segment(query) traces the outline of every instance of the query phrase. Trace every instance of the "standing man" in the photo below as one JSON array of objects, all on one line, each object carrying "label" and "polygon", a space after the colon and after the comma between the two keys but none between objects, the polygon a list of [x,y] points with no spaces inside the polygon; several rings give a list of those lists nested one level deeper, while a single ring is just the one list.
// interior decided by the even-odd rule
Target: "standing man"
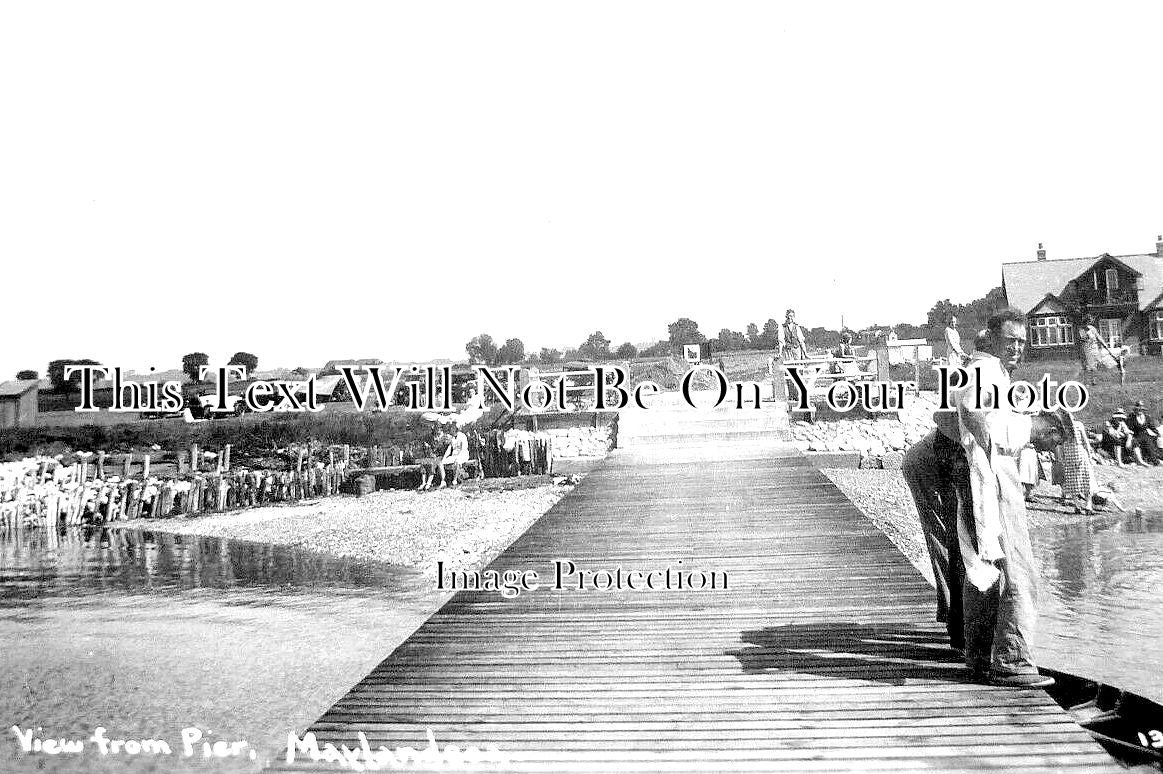
[{"label": "standing man", "polygon": [[782,356],[784,360],[803,360],[807,358],[806,345],[806,330],[796,322],[794,309],[787,309],[785,317],[785,321],[779,329],[779,343]]},{"label": "standing man", "polygon": [[1039,675],[1031,650],[1036,618],[1037,581],[1029,538],[1024,497],[1016,457],[1029,442],[1040,450],[1050,450],[1063,441],[1062,423],[1051,415],[1021,415],[1009,405],[1006,397],[1011,374],[1021,362],[1026,344],[1026,320],[1020,312],[1009,309],[997,312],[988,320],[986,346],[968,362],[969,385],[952,393],[968,470],[972,506],[959,508],[956,525],[964,575],[962,586],[965,661],[977,678],[995,685],[1027,688],[1052,686],[1054,679]]},{"label": "standing man", "polygon": [[947,347],[947,358],[948,364],[951,368],[960,367],[968,360],[968,356],[961,346],[960,335],[956,327],[957,323],[957,317],[951,313],[947,318],[944,336]]}]

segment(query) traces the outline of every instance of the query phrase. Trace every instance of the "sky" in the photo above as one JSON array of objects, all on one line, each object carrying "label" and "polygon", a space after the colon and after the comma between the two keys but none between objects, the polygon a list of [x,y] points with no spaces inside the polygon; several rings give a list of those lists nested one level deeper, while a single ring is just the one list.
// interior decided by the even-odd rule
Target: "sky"
[{"label": "sky", "polygon": [[664,339],[668,322],[690,316],[708,336],[781,316],[791,306],[808,327],[922,321],[938,298],[967,303],[1000,283],[1002,262],[1031,259],[1043,241],[1051,258],[1150,252],[1163,228],[1163,4],[980,3],[456,2],[111,2],[0,4],[0,309],[0,378],[68,356],[136,369],[177,367],[183,354],[202,350],[217,364],[239,350],[255,353],[262,367],[320,366],[329,359],[363,357],[417,361],[465,357],[464,344],[475,334],[522,338],[527,349],[575,347],[598,329],[616,344]]}]

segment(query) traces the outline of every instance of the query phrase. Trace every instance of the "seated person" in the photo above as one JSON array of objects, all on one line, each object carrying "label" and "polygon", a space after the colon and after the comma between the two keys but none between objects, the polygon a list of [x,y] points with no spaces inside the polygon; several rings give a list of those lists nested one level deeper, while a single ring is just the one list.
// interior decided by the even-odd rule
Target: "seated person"
[{"label": "seated person", "polygon": [[840,333],[840,344],[838,348],[833,351],[833,356],[837,358],[856,358],[856,353],[853,344],[853,335],[851,331],[846,329]]},{"label": "seated person", "polygon": [[466,434],[460,431],[457,423],[452,423],[451,428],[451,440],[446,449],[439,465],[441,472],[441,481],[438,488],[444,488],[446,484],[444,477],[444,466],[449,465],[453,466],[452,486],[456,488],[462,477],[463,467],[469,460],[468,440]]},{"label": "seated person", "polygon": [[443,466],[441,462],[446,453],[446,449],[449,444],[449,439],[438,425],[433,430],[431,438],[423,444],[421,455],[415,460],[421,467],[421,483],[417,491],[427,491],[432,489],[433,480],[439,473],[440,487],[445,486]]},{"label": "seated person", "polygon": [[[832,358],[850,360],[856,357],[855,349],[852,343],[853,339],[851,331],[845,330],[841,332],[841,339],[839,347],[832,351]],[[832,374],[850,373],[858,367],[850,363],[832,363],[830,370]]]},{"label": "seated person", "polygon": [[1126,414],[1120,410],[1116,410],[1108,420],[1103,425],[1101,431],[1100,449],[1110,456],[1119,467],[1125,466],[1124,459],[1124,451],[1129,451],[1132,435],[1126,423]]},{"label": "seated person", "polygon": [[1158,444],[1159,432],[1153,420],[1146,412],[1145,404],[1138,400],[1127,419],[1127,426],[1132,435],[1130,448],[1136,462],[1141,465],[1146,466],[1163,464],[1159,457],[1159,449]]}]

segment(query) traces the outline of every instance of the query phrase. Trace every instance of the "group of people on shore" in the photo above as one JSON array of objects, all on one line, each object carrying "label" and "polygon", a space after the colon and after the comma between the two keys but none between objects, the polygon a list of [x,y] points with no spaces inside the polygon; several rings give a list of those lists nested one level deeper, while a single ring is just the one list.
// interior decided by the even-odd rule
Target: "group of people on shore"
[{"label": "group of people on shore", "polygon": [[1129,411],[1117,409],[1091,439],[1096,447],[1116,465],[1123,467],[1130,461],[1144,467],[1163,465],[1163,455],[1160,448],[1160,424],[1151,418],[1143,401],[1137,401]]}]

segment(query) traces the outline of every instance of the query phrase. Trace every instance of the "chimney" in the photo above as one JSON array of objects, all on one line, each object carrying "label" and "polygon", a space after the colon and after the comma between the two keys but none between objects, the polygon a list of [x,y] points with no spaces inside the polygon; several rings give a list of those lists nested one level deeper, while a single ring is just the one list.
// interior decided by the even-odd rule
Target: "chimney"
[{"label": "chimney", "polygon": [[1158,235],[1156,245],[1156,254],[1159,256],[1163,256],[1163,235]]},{"label": "chimney", "polygon": [[[1046,251],[1043,246],[1043,243],[1038,243],[1037,258],[1038,261],[1046,261]],[[1159,246],[1163,248],[1163,245]]]}]

